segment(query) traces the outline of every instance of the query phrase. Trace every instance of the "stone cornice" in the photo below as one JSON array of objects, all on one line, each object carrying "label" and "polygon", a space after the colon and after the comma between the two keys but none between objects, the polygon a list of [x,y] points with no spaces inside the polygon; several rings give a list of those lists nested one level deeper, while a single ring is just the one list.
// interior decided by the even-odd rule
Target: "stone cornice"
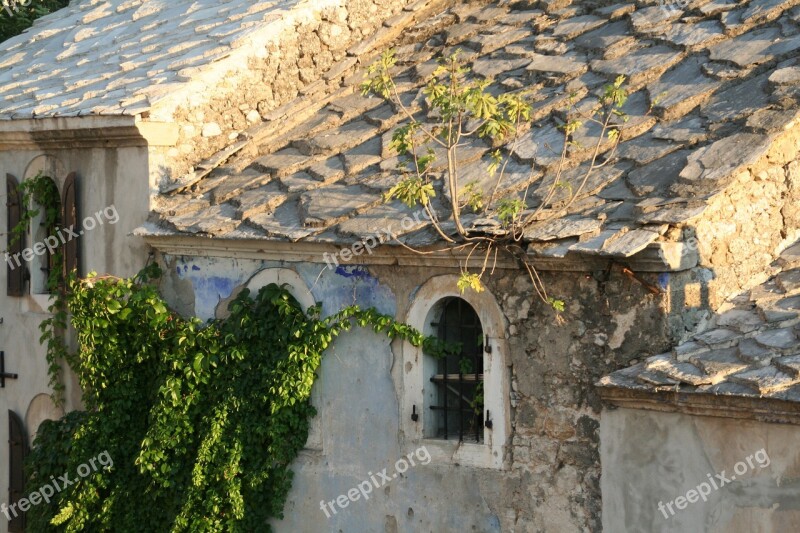
[{"label": "stone cornice", "polygon": [[[274,260],[326,264],[325,254],[335,254],[347,246],[333,243],[272,241],[263,239],[225,239],[178,235],[142,235],[145,241],[156,250],[166,254],[202,257],[227,257],[247,259]],[[572,254],[562,258],[530,258],[531,263],[540,271],[564,271],[589,272],[606,269],[612,260],[627,267],[635,272],[677,272],[696,266],[696,255],[689,254],[680,243],[655,243],[638,254],[626,259]],[[371,254],[364,253],[347,261],[346,265],[382,265],[452,267],[464,262],[467,252],[446,252],[431,254],[419,253],[397,246],[382,246],[372,250]],[[518,269],[519,267],[513,260],[498,258],[497,269]],[[472,258],[470,265],[480,267],[483,259]]]},{"label": "stone cornice", "polygon": [[768,398],[705,394],[693,392],[665,391],[660,392],[626,389],[614,387],[597,387],[601,397],[607,406],[622,408],[677,413],[698,416],[705,416],[751,420],[769,423],[780,423],[800,425],[800,403]]}]

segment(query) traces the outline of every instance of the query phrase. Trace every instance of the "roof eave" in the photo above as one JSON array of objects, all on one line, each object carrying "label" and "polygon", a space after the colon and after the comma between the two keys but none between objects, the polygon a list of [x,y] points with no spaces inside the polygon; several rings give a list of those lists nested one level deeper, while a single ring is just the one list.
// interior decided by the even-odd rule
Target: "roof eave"
[{"label": "roof eave", "polygon": [[598,386],[597,389],[604,403],[615,408],[621,408],[686,414],[696,416],[704,416],[752,420],[768,423],[778,423],[800,425],[800,402],[754,396],[750,397],[692,392],[676,390],[652,390],[634,389],[612,386]]},{"label": "roof eave", "polygon": [[174,146],[177,142],[179,134],[179,126],[173,123],[142,121],[135,115],[87,115],[74,117],[56,117],[4,120],[0,120],[0,151],[11,150],[80,148],[138,146]]},{"label": "roof eave", "polygon": [[[186,234],[154,234],[138,230],[135,235],[142,237],[145,242],[160,252],[172,255],[203,257],[223,257],[265,260],[271,259],[291,262],[326,263],[325,254],[333,254],[350,247],[352,243],[294,242],[264,239],[228,239]],[[606,269],[611,262],[620,263],[635,272],[667,273],[687,270],[697,265],[697,253],[684,244],[657,242],[631,257],[625,258],[606,256],[596,256],[571,253],[564,257],[530,257],[530,262],[541,271],[560,271],[589,272]],[[374,249],[368,254],[353,256],[347,265],[393,265],[404,266],[449,267],[463,263],[469,254],[463,251],[452,251],[430,254],[421,254],[402,247],[384,245]],[[518,269],[519,265],[510,258],[498,258],[497,268],[508,269]],[[483,260],[472,257],[475,266],[480,267]],[[433,246],[429,249],[441,249],[441,246]],[[426,247],[418,251],[429,251]]]}]

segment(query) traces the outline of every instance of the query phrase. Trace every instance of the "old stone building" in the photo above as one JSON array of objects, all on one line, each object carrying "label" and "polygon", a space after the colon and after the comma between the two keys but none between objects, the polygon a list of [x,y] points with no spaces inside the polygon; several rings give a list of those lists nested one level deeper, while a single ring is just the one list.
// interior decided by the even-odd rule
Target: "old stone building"
[{"label": "old stone building", "polygon": [[[296,462],[293,489],[277,531],[784,531],[800,526],[795,478],[800,458],[787,443],[800,435],[796,413],[800,388],[797,284],[800,186],[798,105],[800,73],[800,2],[792,0],[662,2],[571,1],[485,2],[348,0],[259,2],[122,0],[82,2],[40,20],[30,31],[5,43],[0,65],[0,169],[21,181],[44,170],[62,189],[68,174],[76,175],[81,218],[115,205],[119,221],[99,225],[79,238],[80,268],[129,276],[146,264],[151,251],[168,272],[161,289],[176,310],[205,319],[225,315],[227,302],[243,288],[286,283],[304,306],[320,301],[326,314],[354,302],[392,315],[428,333],[474,341],[472,370],[444,368],[409,345],[357,329],[338,339],[324,359],[312,399],[319,412],[306,448]],[[530,90],[534,104],[532,125],[502,150],[511,156],[504,191],[557,214],[524,234],[528,255],[551,293],[567,303],[560,324],[515,262],[501,257],[483,293],[457,291],[461,253],[418,255],[441,244],[419,213],[382,197],[400,178],[390,132],[404,120],[399,108],[359,91],[367,66],[389,47],[396,50],[395,76],[401,101],[418,117],[433,120],[421,91],[441,56],[459,49],[475,75],[492,79],[500,91]],[[19,374],[0,393],[0,412],[16,412],[30,437],[42,419],[60,414],[48,404],[45,359],[34,341],[47,300],[30,279],[21,278],[21,294],[3,297],[0,339],[7,371]],[[618,76],[626,76],[628,120],[620,130],[622,142],[568,204],[569,187],[550,197],[565,138],[560,130],[570,98],[583,110]],[[763,447],[772,462],[686,510],[663,518],[658,507]],[[430,460],[399,473],[366,500],[321,506],[424,446]],[[487,189],[494,185],[485,172],[492,147],[478,140],[463,149],[461,179]],[[582,177],[597,131],[585,124],[570,138],[568,181]],[[484,407],[472,416],[449,415],[474,400],[480,383]],[[471,231],[491,232],[497,221],[471,218]],[[434,205],[442,221],[449,217],[440,189]],[[66,409],[79,408],[79,393],[71,387]],[[364,244],[386,235],[395,236],[374,249]],[[7,281],[20,273],[8,266]]]}]

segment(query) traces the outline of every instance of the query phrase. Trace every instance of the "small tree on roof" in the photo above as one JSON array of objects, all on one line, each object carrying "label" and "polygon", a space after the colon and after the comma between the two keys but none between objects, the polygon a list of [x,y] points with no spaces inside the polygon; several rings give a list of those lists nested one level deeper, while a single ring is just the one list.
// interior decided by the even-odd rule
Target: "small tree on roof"
[{"label": "small tree on roof", "polygon": [[[565,137],[554,179],[538,206],[529,205],[528,193],[534,169],[522,194],[513,194],[503,189],[507,167],[520,139],[521,126],[531,121],[532,105],[526,90],[503,92],[497,95],[493,80],[476,78],[459,58],[458,51],[442,59],[423,90],[433,123],[423,123],[403,102],[392,74],[397,62],[394,50],[388,50],[369,68],[361,88],[363,95],[374,93],[393,103],[407,121],[393,132],[390,147],[400,155],[402,179],[385,194],[385,201],[399,200],[409,207],[422,205],[438,235],[447,245],[446,251],[467,250],[467,258],[460,266],[459,290],[483,291],[483,276],[493,273],[499,252],[513,256],[529,275],[538,296],[558,312],[564,311],[565,302],[550,296],[523,246],[524,235],[534,226],[562,216],[580,196],[593,172],[611,162],[621,137],[620,132],[628,118],[622,109],[628,98],[623,75],[604,87],[595,104],[586,110],[579,110],[575,104],[576,95],[570,95],[566,119],[559,127]],[[492,147],[486,167],[491,186],[483,189],[478,182],[460,183],[459,151],[476,138],[488,142]],[[584,150],[572,137],[584,124],[599,128],[596,141],[589,149],[589,163],[577,180],[566,180],[563,173],[570,168],[569,149]],[[438,213],[431,202],[436,194],[436,180],[440,180],[450,200],[443,213]],[[466,227],[464,215],[471,213],[494,223],[490,230]],[[482,258],[478,270],[468,268],[475,255]],[[499,146],[510,142],[510,149],[505,153]],[[451,217],[453,221],[445,227],[442,223]],[[566,198],[557,192],[567,190]]]}]

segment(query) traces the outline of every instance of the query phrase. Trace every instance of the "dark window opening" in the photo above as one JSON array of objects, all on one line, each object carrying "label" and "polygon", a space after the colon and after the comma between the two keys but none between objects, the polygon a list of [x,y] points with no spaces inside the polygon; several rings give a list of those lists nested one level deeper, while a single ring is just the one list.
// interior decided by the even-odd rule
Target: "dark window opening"
[{"label": "dark window opening", "polygon": [[459,298],[450,298],[444,301],[438,322],[433,323],[439,338],[447,342],[460,344],[460,351],[438,360],[436,373],[430,380],[436,387],[436,403],[430,407],[435,415],[435,436],[439,438],[472,442],[483,442],[484,412],[484,337],[479,317],[472,307],[465,301]]},{"label": "dark window opening", "polygon": [[7,174],[6,179],[7,201],[7,251],[5,257],[7,265],[7,296],[22,297],[25,293],[25,285],[29,278],[27,263],[21,257],[26,244],[25,234],[14,233],[22,218],[21,195],[18,182],[14,176]]},{"label": "dark window opening", "polygon": [[[16,505],[25,494],[25,487],[24,464],[28,451],[27,434],[21,419],[15,412],[8,410],[9,420],[9,506]],[[13,510],[8,510],[10,519],[8,523],[8,529],[9,533],[25,532],[26,516],[17,506]]]}]

